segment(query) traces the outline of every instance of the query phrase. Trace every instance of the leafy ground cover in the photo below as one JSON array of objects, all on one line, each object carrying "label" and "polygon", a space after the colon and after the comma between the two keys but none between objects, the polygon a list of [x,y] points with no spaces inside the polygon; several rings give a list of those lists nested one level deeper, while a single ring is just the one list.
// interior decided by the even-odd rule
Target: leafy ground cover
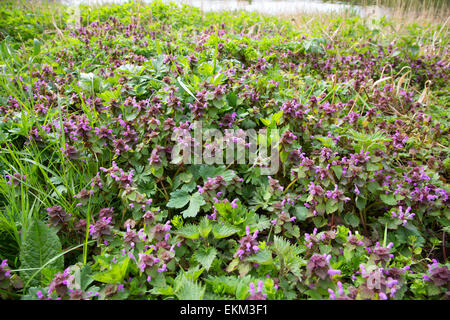
[{"label": "leafy ground cover", "polygon": [[[248,13],[204,13],[194,8],[161,3],[109,5],[93,8],[81,7],[81,24],[76,27],[76,16],[69,8],[21,10],[14,1],[0,7],[0,118],[0,262],[0,294],[2,298],[27,299],[449,299],[449,273],[446,249],[449,225],[448,179],[450,166],[448,141],[449,69],[448,34],[446,25],[409,25],[401,32],[393,32],[395,25],[385,19],[367,20],[355,16],[327,18],[326,23],[309,23],[308,33],[295,27],[290,21]],[[198,120],[204,128],[229,129],[223,142],[245,145],[238,129],[265,129],[282,133],[278,148],[281,161],[279,170],[271,176],[261,174],[263,158],[247,164],[173,164],[170,157],[178,141],[171,134],[190,128]],[[226,145],[204,140],[203,145],[218,150]]]}]

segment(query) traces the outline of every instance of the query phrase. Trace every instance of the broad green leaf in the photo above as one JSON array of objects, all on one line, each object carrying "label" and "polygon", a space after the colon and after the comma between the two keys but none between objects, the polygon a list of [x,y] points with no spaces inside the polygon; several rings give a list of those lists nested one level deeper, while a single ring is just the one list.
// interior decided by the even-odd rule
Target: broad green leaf
[{"label": "broad green leaf", "polygon": [[272,254],[273,253],[269,250],[265,249],[257,252],[257,253],[250,256],[246,258],[246,261],[253,262],[262,265],[269,265],[273,263]]},{"label": "broad green leaf", "polygon": [[[55,230],[52,229],[43,222],[39,220],[33,220],[25,234],[25,238],[22,244],[20,253],[21,269],[25,269],[40,268],[50,260],[62,252],[61,244]],[[64,260],[62,255],[54,261],[48,264],[46,268],[62,271],[64,267]],[[31,285],[38,285],[46,279],[40,271],[30,282]],[[35,272],[35,270],[28,270],[20,272],[23,280],[27,281]]]},{"label": "broad green leaf", "polygon": [[185,279],[181,285],[179,289],[175,294],[179,300],[202,300],[206,289],[196,281]]},{"label": "broad green leaf", "polygon": [[393,206],[397,205],[397,201],[395,200],[395,196],[392,194],[382,194],[381,193],[380,198],[385,204]]},{"label": "broad green leaf", "polygon": [[298,205],[295,207],[294,214],[297,218],[297,221],[305,221],[308,215],[308,210],[305,206],[301,205]]},{"label": "broad green leaf", "polygon": [[190,196],[189,207],[185,210],[182,213],[184,218],[191,217],[195,217],[199,211],[201,206],[206,203],[200,193],[197,192]]},{"label": "broad green leaf", "polygon": [[199,231],[197,226],[192,224],[189,224],[184,226],[175,232],[177,234],[185,238],[192,239],[198,239],[199,237]]},{"label": "broad green leaf", "polygon": [[212,229],[212,226],[208,218],[207,217],[203,217],[200,222],[198,228],[199,232],[201,237],[206,238],[207,238]]},{"label": "broad green leaf", "polygon": [[210,268],[217,254],[217,250],[213,247],[212,247],[205,248],[201,248],[196,251],[195,255],[195,259],[208,271]]},{"label": "broad green leaf", "polygon": [[360,219],[355,215],[350,213],[346,213],[348,214],[344,215],[344,220],[345,222],[353,227],[357,227],[359,225]]},{"label": "broad green leaf", "polygon": [[188,203],[190,199],[190,195],[186,191],[182,190],[177,190],[175,191],[170,193],[171,197],[168,203],[167,202],[167,207],[173,208],[177,208],[178,209],[183,207]]},{"label": "broad green leaf", "polygon": [[121,283],[125,277],[127,272],[130,259],[126,258],[122,260],[112,264],[109,266],[110,268],[109,270],[97,273],[91,276],[94,280],[105,283]]},{"label": "broad green leaf", "polygon": [[240,230],[239,228],[234,226],[230,224],[218,224],[214,226],[213,230],[213,234],[216,239],[220,239],[228,237],[236,233]]},{"label": "broad green leaf", "polygon": [[339,205],[337,200],[333,199],[328,199],[326,203],[326,210],[327,214],[330,214],[334,212],[338,209],[338,205]]},{"label": "broad green leaf", "polygon": [[367,201],[366,199],[361,197],[357,197],[356,201],[356,205],[359,210],[363,210],[366,206]]}]

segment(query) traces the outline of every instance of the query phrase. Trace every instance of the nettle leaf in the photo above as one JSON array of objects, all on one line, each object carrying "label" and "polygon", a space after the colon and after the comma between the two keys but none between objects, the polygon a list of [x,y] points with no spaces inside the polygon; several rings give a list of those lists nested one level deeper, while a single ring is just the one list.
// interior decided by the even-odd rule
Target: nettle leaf
[{"label": "nettle leaf", "polygon": [[[43,222],[38,220],[33,220],[25,234],[25,238],[22,244],[20,253],[21,269],[38,269],[43,267],[48,262],[62,252],[61,244],[55,230],[52,229]],[[62,255],[46,265],[47,269],[63,271],[64,266],[64,260]],[[31,280],[30,284],[36,286],[45,281],[45,276],[40,272]],[[37,270],[27,270],[20,273],[24,281],[28,281]]]},{"label": "nettle leaf", "polygon": [[200,193],[197,192],[190,196],[189,202],[189,206],[187,209],[182,212],[184,218],[191,217],[195,217],[199,211],[201,206],[205,204],[205,202],[203,198]]},{"label": "nettle leaf", "polygon": [[97,273],[91,276],[91,278],[97,281],[105,283],[121,283],[125,277],[127,273],[128,268],[130,259],[126,258],[124,259],[112,264],[109,264],[109,270]]},{"label": "nettle leaf", "polygon": [[392,194],[382,194],[381,193],[380,198],[385,204],[393,206],[397,205],[397,200],[395,200],[395,196]]},{"label": "nettle leaf", "polygon": [[203,217],[200,222],[198,228],[199,232],[201,237],[206,238],[207,238],[212,229],[212,226],[209,219],[207,217]]},{"label": "nettle leaf", "polygon": [[353,227],[357,227],[359,225],[360,219],[355,215],[350,213],[346,213],[348,214],[344,215],[344,220],[347,224],[352,226]]},{"label": "nettle leaf", "polygon": [[272,254],[272,252],[271,251],[267,249],[264,249],[257,252],[257,253],[247,257],[246,261],[251,262],[253,262],[262,265],[269,265],[273,263]]},{"label": "nettle leaf", "polygon": [[195,252],[195,258],[208,272],[214,260],[217,255],[217,250],[213,247],[212,247],[205,248],[201,248]]},{"label": "nettle leaf", "polygon": [[205,293],[206,288],[204,287],[196,281],[193,281],[188,279],[184,279],[179,289],[175,294],[176,296],[179,300],[202,300]]},{"label": "nettle leaf", "polygon": [[361,197],[357,197],[356,201],[356,205],[359,210],[363,210],[366,206],[367,201],[366,199]]},{"label": "nettle leaf", "polygon": [[332,166],[332,170],[333,170],[337,178],[340,179],[342,177],[342,173],[343,171],[341,166]]},{"label": "nettle leaf", "polygon": [[305,221],[308,216],[308,210],[305,206],[301,205],[296,205],[298,206],[295,206],[294,214],[297,218],[298,221]]},{"label": "nettle leaf", "polygon": [[177,190],[173,192],[170,193],[171,197],[168,203],[167,202],[167,207],[173,208],[177,208],[178,209],[183,207],[189,202],[190,198],[190,197],[189,193],[183,190]]},{"label": "nettle leaf", "polygon": [[339,204],[337,200],[333,199],[328,199],[326,203],[326,213],[329,214],[333,213],[334,212],[338,209]]},{"label": "nettle leaf", "polygon": [[189,224],[184,226],[175,232],[177,234],[185,238],[192,239],[198,239],[200,234],[199,235],[199,230],[197,226],[192,224]]},{"label": "nettle leaf", "polygon": [[228,237],[240,231],[240,228],[237,227],[230,224],[218,224],[214,226],[213,230],[213,234],[216,239],[220,239]]}]

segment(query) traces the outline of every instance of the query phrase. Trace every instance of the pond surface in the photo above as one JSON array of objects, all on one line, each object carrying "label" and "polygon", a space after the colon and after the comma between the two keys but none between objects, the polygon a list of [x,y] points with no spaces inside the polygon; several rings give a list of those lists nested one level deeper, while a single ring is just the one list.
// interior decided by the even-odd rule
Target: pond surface
[{"label": "pond surface", "polygon": [[[191,5],[199,8],[204,11],[239,10],[252,11],[267,14],[279,15],[284,14],[332,12],[338,12],[349,11],[364,16],[369,16],[375,18],[383,16],[389,17],[393,10],[392,8],[400,7],[415,8],[418,14],[422,9],[421,5],[425,5],[428,8],[434,8],[433,12],[450,13],[450,0],[170,0],[176,3]],[[107,3],[125,3],[129,0],[61,0],[61,2],[70,5],[86,4],[93,5]],[[142,0],[145,2],[151,2],[154,0]],[[169,3],[169,0],[162,0]]]},{"label": "pond surface", "polygon": [[[238,10],[253,11],[268,14],[290,14],[302,12],[308,13],[325,12],[339,12],[351,10],[361,15],[373,15],[380,16],[389,14],[389,8],[376,5],[354,5],[340,1],[304,0],[170,0],[172,2],[191,5],[199,8],[204,11]],[[124,3],[128,0],[62,0],[61,2],[69,5],[86,4],[92,5],[106,3]],[[144,0],[144,2],[152,2],[152,0]]]}]

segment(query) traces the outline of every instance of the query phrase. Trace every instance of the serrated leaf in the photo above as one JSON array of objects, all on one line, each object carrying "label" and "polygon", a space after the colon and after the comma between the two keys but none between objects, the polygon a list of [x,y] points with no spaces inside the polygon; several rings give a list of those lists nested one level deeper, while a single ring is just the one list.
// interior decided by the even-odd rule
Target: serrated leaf
[{"label": "serrated leaf", "polygon": [[241,277],[245,277],[251,270],[252,269],[252,265],[249,263],[243,262],[245,263],[240,263],[238,267],[239,274]]},{"label": "serrated leaf", "polygon": [[179,289],[175,294],[179,300],[202,300],[205,293],[205,288],[196,281],[193,281],[188,279],[184,279]]},{"label": "serrated leaf", "polygon": [[105,283],[121,283],[125,277],[127,272],[130,259],[126,258],[122,260],[110,265],[110,269],[106,271],[100,272],[97,273],[91,276],[91,278],[97,281]]},{"label": "serrated leaf", "polygon": [[236,233],[240,230],[239,228],[229,224],[218,224],[214,226],[213,230],[213,234],[216,239],[220,239],[228,237]]},{"label": "serrated leaf", "polygon": [[397,201],[395,200],[395,196],[392,194],[382,194],[381,193],[380,198],[385,204],[393,206],[397,205]]},{"label": "serrated leaf", "polygon": [[192,224],[189,224],[184,226],[175,232],[177,234],[185,238],[192,239],[198,239],[199,237],[199,231],[197,226]]},{"label": "serrated leaf", "polygon": [[294,214],[297,218],[298,221],[305,221],[308,215],[308,210],[305,206],[301,205],[299,205],[295,207]]},{"label": "serrated leaf", "polygon": [[182,213],[184,218],[191,217],[195,217],[199,211],[201,206],[205,204],[205,202],[203,198],[200,193],[196,192],[190,198],[189,203],[189,207],[185,210]]},{"label": "serrated leaf", "polygon": [[196,261],[198,261],[208,272],[217,254],[217,250],[213,247],[209,247],[205,249],[203,247],[196,251],[195,256]]},{"label": "serrated leaf", "polygon": [[[43,222],[39,220],[33,220],[26,232],[24,241],[22,245],[20,253],[21,269],[41,268],[50,260],[54,258],[61,253],[62,249],[60,241],[55,231],[49,227]],[[46,268],[62,271],[64,267],[63,255],[54,261],[48,264]],[[46,279],[40,271],[30,282],[31,285],[38,285]],[[23,280],[28,281],[36,271],[34,269],[29,271],[22,271],[21,273]]]},{"label": "serrated leaf", "polygon": [[257,253],[250,256],[246,258],[246,261],[253,262],[262,265],[269,265],[273,263],[272,254],[273,253],[269,250],[265,249],[263,250],[259,250]]},{"label": "serrated leaf", "polygon": [[157,295],[165,295],[170,296],[175,294],[173,288],[170,286],[166,286],[168,287],[156,287],[150,290],[150,293]]},{"label": "serrated leaf", "polygon": [[332,166],[332,169],[336,175],[337,178],[340,179],[342,175],[342,173],[343,171],[341,166]]},{"label": "serrated leaf", "polygon": [[173,192],[170,193],[171,197],[168,203],[167,202],[167,207],[173,208],[177,208],[178,209],[183,207],[190,201],[190,197],[189,193],[183,190],[177,190]]},{"label": "serrated leaf", "polygon": [[359,210],[363,210],[366,206],[367,201],[366,199],[361,197],[357,197],[356,201],[356,205]]},{"label": "serrated leaf", "polygon": [[326,213],[329,214],[333,213],[334,212],[338,209],[338,201],[337,201],[334,199],[328,199],[326,203]]},{"label": "serrated leaf", "polygon": [[212,226],[209,219],[207,217],[203,217],[200,222],[198,227],[199,231],[201,237],[206,238],[207,238],[212,229]]},{"label": "serrated leaf", "polygon": [[353,227],[357,227],[359,224],[360,220],[356,215],[349,213],[344,216],[344,220],[345,222]]}]

